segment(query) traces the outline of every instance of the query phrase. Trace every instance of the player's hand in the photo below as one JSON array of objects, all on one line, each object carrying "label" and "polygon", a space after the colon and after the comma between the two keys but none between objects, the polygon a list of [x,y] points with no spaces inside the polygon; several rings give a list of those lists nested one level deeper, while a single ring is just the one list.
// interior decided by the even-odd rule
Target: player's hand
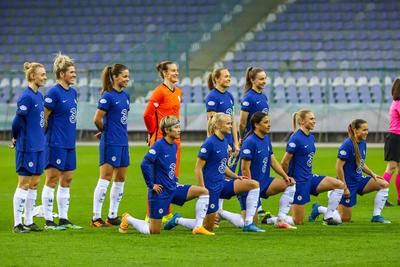
[{"label": "player's hand", "polygon": [[237,157],[240,151],[240,146],[239,145],[235,145],[234,148],[234,152],[233,150],[234,156],[235,157]]},{"label": "player's hand", "polygon": [[153,188],[152,190],[156,192],[158,194],[160,194],[163,190],[163,186],[159,184],[154,184]]},{"label": "player's hand", "polygon": [[14,138],[12,138],[11,141],[10,145],[9,143],[9,148],[12,149],[14,149],[16,144],[16,139]]},{"label": "player's hand", "polygon": [[101,136],[102,132],[98,131],[100,132],[98,132],[93,136],[97,139],[100,140],[101,138]]},{"label": "player's hand", "polygon": [[150,145],[152,134],[151,133],[147,133],[146,142],[147,146],[151,146]]},{"label": "player's hand", "polygon": [[250,178],[246,176],[237,176],[237,179],[241,180],[248,179]]},{"label": "player's hand", "polygon": [[372,174],[372,178],[376,180],[379,179],[384,180],[384,178],[382,176],[374,174],[373,176]]},{"label": "player's hand", "polygon": [[295,182],[294,178],[287,176],[289,177],[284,177],[285,182],[289,185],[287,186],[291,186],[297,183]]},{"label": "player's hand", "polygon": [[345,196],[343,197],[347,199],[350,198],[350,192],[348,188],[346,187],[344,190],[343,196]]}]

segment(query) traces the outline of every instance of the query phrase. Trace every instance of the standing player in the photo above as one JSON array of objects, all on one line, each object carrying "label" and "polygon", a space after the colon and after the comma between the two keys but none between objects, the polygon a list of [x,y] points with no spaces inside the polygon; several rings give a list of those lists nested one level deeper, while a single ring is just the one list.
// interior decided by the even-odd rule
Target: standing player
[{"label": "standing player", "polygon": [[[246,206],[246,213],[243,225],[243,231],[248,232],[264,232],[265,230],[258,228],[253,221],[259,198],[260,189],[257,181],[249,179],[245,176],[240,176],[235,173],[227,166],[228,150],[228,140],[224,137],[232,132],[232,117],[224,113],[215,113],[208,123],[208,132],[210,135],[201,146],[195,168],[196,177],[200,186],[204,186],[208,189],[210,196],[209,208],[204,223],[205,228],[210,231],[213,231],[216,215],[219,208],[219,199],[229,199],[233,196],[243,193],[247,193]],[[225,176],[232,179],[224,179]]]},{"label": "standing player", "polygon": [[[180,115],[180,106],[182,99],[182,93],[181,89],[174,85],[179,81],[179,74],[177,64],[171,61],[163,61],[158,64],[156,68],[160,76],[163,80],[163,83],[157,86],[150,97],[148,104],[144,112],[144,121],[148,134],[148,145],[151,146],[159,139],[163,137],[162,131],[159,127],[162,118],[168,115],[174,116],[179,119]],[[173,141],[177,144],[176,175],[179,176],[180,158],[180,137],[179,137]],[[170,219],[172,215],[170,208],[164,220]],[[148,215],[147,213],[146,219],[148,219]]]},{"label": "standing player", "polygon": [[[323,221],[328,225],[334,225],[338,224],[333,218],[333,214],[337,207],[342,197],[345,186],[341,181],[328,176],[321,176],[312,173],[312,164],[315,153],[315,141],[314,137],[311,133],[316,123],[315,116],[310,110],[301,110],[293,114],[293,128],[295,132],[290,137],[286,147],[286,151],[282,160],[282,166],[285,171],[296,180],[296,190],[292,207],[292,218],[296,224],[304,224],[304,205],[310,201],[310,194],[317,195],[322,192],[333,190],[329,196],[328,205],[328,210]],[[296,121],[298,121],[299,128],[296,132]]]},{"label": "standing player", "polygon": [[[40,176],[43,172],[45,162],[44,155],[45,146],[44,133],[44,115],[43,98],[42,94],[38,91],[39,87],[43,86],[47,78],[45,69],[42,64],[25,62],[24,67],[26,78],[28,82],[28,86],[21,94],[17,102],[17,108],[16,115],[12,124],[12,142],[11,147],[16,149],[16,171],[18,174],[18,185],[13,198],[14,224],[13,232],[18,233],[25,233],[31,231],[43,231],[33,221],[33,211],[37,195],[37,187],[40,180]],[[22,213],[25,207],[25,213],[24,226],[22,223]]]},{"label": "standing player", "polygon": [[[371,222],[376,223],[390,223],[390,221],[384,219],[381,215],[382,210],[388,197],[389,183],[369,169],[365,163],[367,146],[366,145],[366,140],[368,133],[368,125],[366,121],[361,119],[356,119],[351,122],[348,127],[348,133],[349,137],[344,140],[343,144],[339,147],[336,165],[337,176],[345,185],[344,193],[338,208],[339,213],[334,212],[334,219],[339,222],[347,222],[351,221],[352,215],[352,207],[356,205],[357,201],[357,194],[361,195],[375,191],[377,191],[374,202],[374,210]],[[315,220],[320,213],[325,214],[328,208],[323,207],[318,204],[314,204],[310,219]],[[363,172],[370,176],[362,176]]]},{"label": "standing player", "polygon": [[[269,113],[268,97],[262,92],[265,86],[267,81],[267,76],[265,71],[261,68],[257,68],[249,67],[246,71],[246,82],[244,90],[245,95],[241,104],[241,107],[239,123],[239,143],[241,144],[244,137],[247,133],[251,131],[251,125],[250,120],[255,112],[261,111],[267,114]],[[265,212],[262,208],[262,204],[260,201],[260,205],[258,209],[258,216],[264,216]]]},{"label": "standing player", "polygon": [[[255,112],[250,121],[252,130],[248,134],[243,143],[240,154],[241,164],[241,170],[239,170],[239,175],[244,175],[259,182],[260,188],[260,193],[259,198],[264,198],[283,192],[279,204],[278,218],[274,217],[271,222],[276,224],[278,228],[291,228],[289,224],[294,224],[292,218],[286,214],[290,211],[290,206],[293,201],[295,190],[295,184],[294,179],[286,174],[279,163],[274,156],[271,143],[268,134],[270,130],[270,120],[267,114],[263,112]],[[221,217],[228,220],[238,227],[243,227],[243,219],[241,215],[222,210]],[[246,209],[247,193],[238,196],[241,205],[242,215]],[[270,167],[271,167],[284,179],[278,179],[270,178]],[[257,222],[257,216],[255,216],[253,221]]]},{"label": "standing player", "polygon": [[209,197],[207,189],[199,186],[185,185],[179,184],[175,173],[177,149],[177,145],[174,141],[180,136],[180,129],[179,120],[173,116],[165,116],[161,121],[160,128],[164,137],[155,142],[150,149],[143,160],[141,166],[142,171],[148,190],[149,210],[150,219],[149,223],[143,220],[136,219],[127,213],[123,215],[119,230],[122,233],[126,233],[130,224],[140,232],[144,234],[159,234],[161,230],[162,219],[171,203],[182,206],[185,202],[198,197],[196,205],[196,220],[193,220],[181,218],[179,214],[175,214],[171,221],[165,225],[165,229],[169,230],[176,226],[175,219],[194,221],[191,226],[193,234],[214,235],[203,227],[203,221],[207,211],[209,201]]},{"label": "standing player", "polygon": [[395,169],[397,172],[395,182],[396,187],[397,191],[397,204],[400,205],[400,80],[398,77],[394,82],[392,88],[392,96],[393,100],[390,108],[389,115],[390,118],[389,123],[389,132],[385,139],[384,152],[385,150],[385,161],[389,162],[388,163],[383,177],[389,184]]},{"label": "standing player", "polygon": [[[55,58],[53,69],[58,83],[48,90],[44,100],[45,104],[46,151],[46,181],[42,193],[42,201],[45,220],[45,229],[58,230],[68,228],[81,229],[83,228],[70,222],[68,218],[68,213],[70,198],[70,187],[73,177],[73,172],[76,168],[76,150],[75,152],[76,139],[77,92],[71,85],[75,84],[76,74],[75,66],[72,59],[67,56],[60,53]],[[60,220],[57,226],[53,221],[53,215],[54,189],[58,182],[60,182],[57,192],[57,201]]]},{"label": "standing player", "polygon": [[[96,135],[100,140],[100,177],[94,192],[92,226],[95,227],[101,227],[115,225],[119,225],[118,210],[119,204],[122,198],[127,168],[130,164],[130,158],[128,142],[127,120],[130,107],[130,96],[122,89],[128,87],[129,77],[129,71],[127,67],[121,64],[113,64],[115,65],[105,67],[102,73],[102,95],[97,108],[94,118],[94,123],[99,131]],[[102,205],[104,201],[109,183],[113,178],[113,182],[110,193],[110,206],[108,216],[105,223],[101,217]]]}]

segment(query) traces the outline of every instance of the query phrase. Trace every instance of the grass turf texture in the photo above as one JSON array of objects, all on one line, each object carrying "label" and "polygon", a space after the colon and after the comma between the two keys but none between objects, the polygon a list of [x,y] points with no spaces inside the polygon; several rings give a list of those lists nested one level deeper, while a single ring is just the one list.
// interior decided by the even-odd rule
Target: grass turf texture
[{"label": "grass turf texture", "polygon": [[[179,226],[171,231],[163,231],[161,235],[145,236],[130,228],[128,234],[119,234],[116,227],[102,229],[89,227],[92,210],[92,196],[98,177],[98,148],[81,146],[77,148],[78,166],[72,186],[69,218],[76,224],[86,227],[82,230],[68,230],[61,232],[49,232],[22,234],[15,234],[11,231],[13,222],[12,201],[17,181],[14,159],[14,152],[5,146],[0,146],[0,167],[2,175],[0,182],[0,266],[45,265],[51,266],[56,265],[70,266],[77,265],[146,265],[177,266],[183,265],[224,266],[298,265],[302,266],[315,265],[336,265],[353,266],[357,264],[398,266],[400,258],[398,251],[400,229],[399,206],[384,209],[383,215],[393,223],[386,225],[370,223],[375,193],[368,194],[362,197],[358,196],[358,204],[353,210],[353,222],[337,226],[324,226],[321,222],[321,215],[315,223],[307,223],[296,230],[284,230],[262,225],[267,233],[245,233],[223,220],[214,237],[193,236],[189,230]],[[145,211],[146,189],[139,167],[141,161],[146,151],[146,147],[131,147],[131,166],[128,171],[124,194],[119,212],[129,211],[135,217],[144,218]],[[337,148],[318,148],[313,164],[315,173],[334,176]],[[183,147],[181,163],[181,182],[195,184],[194,168],[198,147]],[[366,164],[378,173],[383,173],[385,166],[383,159],[383,148],[368,148]],[[173,207],[173,212],[180,212],[185,217],[194,217],[194,200],[181,207]],[[263,208],[277,214],[279,195],[263,201]],[[312,202],[306,205],[307,218],[313,201],[327,205],[327,194],[323,193],[316,198],[312,196]],[[224,202],[224,209],[239,212],[239,205],[236,198]],[[110,186],[103,207],[103,219],[107,216]],[[395,201],[396,195],[393,181],[391,183],[389,199]],[[43,176],[38,191],[37,206],[41,203],[41,191],[44,181]],[[283,148],[275,148],[275,155],[280,160],[284,152]],[[41,226],[45,223],[42,218],[36,218],[35,222]]]}]

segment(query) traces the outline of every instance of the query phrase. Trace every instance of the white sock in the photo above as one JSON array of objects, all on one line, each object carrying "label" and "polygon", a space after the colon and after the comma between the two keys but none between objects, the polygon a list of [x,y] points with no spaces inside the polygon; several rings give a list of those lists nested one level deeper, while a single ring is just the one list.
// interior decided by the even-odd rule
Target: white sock
[{"label": "white sock", "polygon": [[14,221],[14,226],[16,226],[20,224],[22,224],[22,216],[24,208],[28,193],[28,190],[25,190],[20,188],[16,188],[13,199]]},{"label": "white sock", "polygon": [[196,228],[201,226],[203,225],[203,221],[206,215],[208,209],[209,199],[209,195],[203,195],[199,196],[195,206],[196,214],[196,221],[195,226]]},{"label": "white sock", "polygon": [[[241,214],[234,213],[224,210],[223,209],[220,213],[221,218],[222,218],[228,221],[234,225],[239,228],[243,228],[245,224],[242,216],[241,215]],[[253,215],[254,217],[254,214]]]},{"label": "white sock", "polygon": [[324,218],[330,218],[330,217],[333,218],[333,220],[339,223],[343,223],[342,222],[340,215],[337,210],[334,210],[331,215],[332,216],[328,217],[326,215],[326,214],[328,210],[328,208],[323,206],[319,206],[318,209],[318,211],[319,213],[324,215]]},{"label": "white sock", "polygon": [[45,220],[53,221],[53,216],[52,216],[54,200],[54,193],[55,189],[47,186],[48,185],[44,185],[41,196],[42,198],[42,202],[43,212]]},{"label": "white sock", "polygon": [[37,190],[35,189],[28,189],[28,192],[25,204],[24,225],[31,225],[33,222],[33,209],[34,209],[37,196]]},{"label": "white sock", "polygon": [[98,181],[97,185],[94,192],[93,207],[93,219],[97,219],[102,217],[101,216],[102,206],[106,195],[109,182],[108,180],[102,179],[100,178]]},{"label": "white sock", "polygon": [[328,207],[320,206],[319,205],[318,210],[319,214],[323,214],[325,217],[325,213],[326,214],[328,209],[326,208]]},{"label": "white sock", "polygon": [[246,208],[245,225],[249,225],[249,224],[253,223],[254,215],[256,211],[258,204],[260,190],[261,189],[257,188],[249,191],[246,200]]},{"label": "white sock", "polygon": [[218,200],[219,206],[219,210],[222,210],[223,209],[223,205],[224,199],[220,199]]},{"label": "white sock", "polygon": [[131,216],[127,216],[127,222],[131,225],[137,230],[141,233],[146,234],[150,234],[149,223],[143,220],[137,219]]},{"label": "white sock", "polygon": [[193,229],[197,227],[196,224],[196,220],[194,219],[189,219],[181,217],[176,219],[175,223],[190,229]]},{"label": "white sock", "polygon": [[324,215],[324,219],[333,218],[333,214],[339,204],[341,199],[344,192],[344,189],[335,189],[333,190],[332,190],[329,196],[328,202],[327,211]]},{"label": "white sock", "polygon": [[59,184],[57,192],[57,200],[58,208],[59,218],[66,219],[68,220],[68,214],[70,198],[70,188],[68,187],[61,187]]},{"label": "white sock", "polygon": [[382,209],[384,208],[385,204],[386,201],[388,197],[388,193],[389,189],[388,188],[384,188],[377,191],[374,202],[374,207],[373,216],[381,215]]},{"label": "white sock", "polygon": [[108,217],[111,218],[116,218],[118,215],[118,209],[124,190],[124,182],[113,182],[112,185],[110,192],[110,205]]},{"label": "white sock", "polygon": [[287,215],[289,211],[294,198],[294,196],[296,189],[295,190],[295,185],[291,185],[293,186],[288,186],[283,193],[280,199],[279,204],[278,218],[283,218]]}]

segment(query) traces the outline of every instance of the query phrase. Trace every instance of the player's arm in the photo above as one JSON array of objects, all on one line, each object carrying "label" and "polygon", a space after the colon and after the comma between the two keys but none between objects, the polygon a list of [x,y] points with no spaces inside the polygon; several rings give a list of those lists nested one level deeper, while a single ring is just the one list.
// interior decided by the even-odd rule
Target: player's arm
[{"label": "player's arm", "polygon": [[149,137],[155,132],[157,127],[156,123],[156,119],[155,117],[156,111],[162,102],[163,97],[161,91],[155,89],[150,97],[150,98],[143,115],[144,117],[144,121]]},{"label": "player's arm", "polygon": [[252,176],[251,175],[251,169],[250,171],[251,164],[251,160],[247,159],[243,159],[242,157],[241,165],[241,169],[243,176],[249,177],[250,180]]},{"label": "player's arm", "polygon": [[106,113],[107,112],[101,109],[97,109],[94,116],[93,121],[95,125],[99,132],[94,135],[99,139],[100,139],[102,130],[103,130],[104,125],[103,124],[103,118]]},{"label": "player's arm", "polygon": [[370,176],[374,179],[382,179],[384,178],[380,176],[375,173],[370,169],[369,168],[365,163],[363,167],[363,172]]},{"label": "player's arm", "polygon": [[291,177],[288,176],[284,170],[281,165],[275,157],[273,153],[271,156],[271,166],[274,171],[284,179],[287,184],[292,185],[295,183],[295,180]]},{"label": "player's arm", "polygon": [[238,154],[240,150],[239,142],[238,138],[238,134],[236,120],[234,116],[234,113],[232,113],[232,131],[234,146],[234,156],[236,157]]},{"label": "player's arm", "polygon": [[44,109],[44,125],[45,131],[47,131],[48,125],[48,119],[52,112],[52,110],[46,107]]},{"label": "player's arm", "polygon": [[17,114],[14,118],[12,122],[12,136],[11,143],[9,146],[10,148],[14,148],[16,144],[16,141],[20,132],[24,125],[23,117]]},{"label": "player's arm", "polygon": [[249,114],[249,112],[241,110],[240,112],[239,125],[239,139],[242,140],[243,140],[244,136],[243,135],[246,127]]},{"label": "player's arm", "polygon": [[344,170],[344,166],[346,162],[345,160],[338,158],[336,164],[336,170],[337,178],[341,181],[342,181],[345,186],[344,192],[343,194],[345,198],[349,198],[350,197],[350,193],[346,184],[345,179]]},{"label": "player's arm", "polygon": [[197,180],[198,186],[205,187],[204,181],[203,170],[204,167],[206,163],[206,160],[203,159],[198,157],[196,162],[195,169],[195,175]]},{"label": "player's arm", "polygon": [[288,173],[289,164],[293,157],[293,154],[288,152],[285,152],[285,153],[281,161],[281,165],[284,172],[287,173]]},{"label": "player's arm", "polygon": [[141,168],[144,179],[146,184],[148,188],[154,191],[158,194],[162,192],[163,190],[163,186],[160,184],[154,184],[154,169],[155,162],[150,159],[146,155],[141,164]]}]

